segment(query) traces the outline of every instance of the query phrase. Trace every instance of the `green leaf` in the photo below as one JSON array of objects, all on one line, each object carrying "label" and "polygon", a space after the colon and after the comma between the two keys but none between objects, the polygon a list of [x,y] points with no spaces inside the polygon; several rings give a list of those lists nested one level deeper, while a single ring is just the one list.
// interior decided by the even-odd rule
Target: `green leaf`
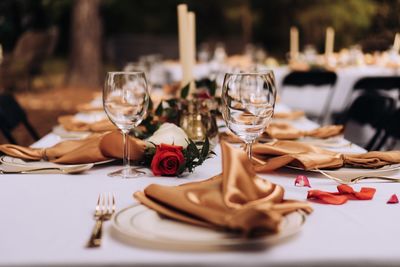
[{"label": "green leaf", "polygon": [[201,157],[203,160],[207,158],[207,156],[209,153],[210,144],[209,143],[209,139],[206,137],[205,141],[202,147],[201,153]]},{"label": "green leaf", "polygon": [[182,88],[180,93],[180,97],[184,99],[186,99],[189,93],[190,86],[190,82]]},{"label": "green leaf", "polygon": [[212,80],[214,81],[211,81],[209,89],[209,92],[211,96],[215,96],[216,91],[217,87],[216,80]]},{"label": "green leaf", "polygon": [[152,111],[153,109],[153,102],[150,96],[149,101],[148,110]]},{"label": "green leaf", "polygon": [[155,115],[160,116],[162,115],[163,111],[162,101],[161,101],[157,108],[155,112]]}]

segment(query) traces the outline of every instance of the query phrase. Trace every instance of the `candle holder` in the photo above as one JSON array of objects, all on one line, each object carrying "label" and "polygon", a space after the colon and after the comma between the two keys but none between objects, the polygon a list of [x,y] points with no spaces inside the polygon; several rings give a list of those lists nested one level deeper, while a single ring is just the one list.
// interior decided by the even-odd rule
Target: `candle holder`
[{"label": "candle holder", "polygon": [[203,99],[195,98],[188,101],[186,108],[182,111],[180,119],[180,126],[186,133],[190,139],[199,144],[208,138],[212,149],[218,142],[218,129],[216,121],[216,111],[212,109],[214,99]]}]

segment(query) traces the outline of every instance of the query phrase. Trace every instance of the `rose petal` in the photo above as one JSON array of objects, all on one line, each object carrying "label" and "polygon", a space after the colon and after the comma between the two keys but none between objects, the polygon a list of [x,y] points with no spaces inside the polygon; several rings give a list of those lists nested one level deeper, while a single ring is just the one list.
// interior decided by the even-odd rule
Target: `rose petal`
[{"label": "rose petal", "polygon": [[343,195],[336,195],[333,193],[323,191],[319,190],[312,190],[308,191],[307,199],[310,199],[315,200],[320,203],[327,204],[340,205],[346,203],[348,199],[347,196]]},{"label": "rose petal", "polygon": [[387,202],[387,204],[394,204],[399,203],[399,202],[398,198],[396,194],[393,194],[389,199]]},{"label": "rose petal", "polygon": [[309,181],[307,177],[303,175],[298,175],[295,180],[295,186],[302,187],[307,187],[311,188]]}]

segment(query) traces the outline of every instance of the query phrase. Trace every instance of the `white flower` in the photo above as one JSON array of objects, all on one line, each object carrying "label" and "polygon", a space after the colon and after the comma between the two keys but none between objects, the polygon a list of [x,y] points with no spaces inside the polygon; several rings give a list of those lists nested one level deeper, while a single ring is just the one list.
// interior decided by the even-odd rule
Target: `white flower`
[{"label": "white flower", "polygon": [[146,141],[153,143],[157,145],[162,144],[167,144],[172,145],[181,146],[185,149],[188,145],[187,140],[189,139],[186,133],[179,127],[174,124],[170,123],[165,123],[161,125],[161,127]]}]

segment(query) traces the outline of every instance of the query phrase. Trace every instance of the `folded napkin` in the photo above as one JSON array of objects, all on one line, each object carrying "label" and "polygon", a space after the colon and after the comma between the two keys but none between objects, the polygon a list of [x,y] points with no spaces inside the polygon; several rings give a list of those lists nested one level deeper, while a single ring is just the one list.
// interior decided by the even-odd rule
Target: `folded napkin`
[{"label": "folded napkin", "polygon": [[[61,142],[52,147],[39,149],[9,144],[0,145],[0,151],[7,155],[27,160],[40,160],[42,159],[57,163],[70,164],[78,164],[99,162],[113,158],[122,158],[123,150],[122,134],[116,130],[112,132],[103,134],[94,134],[85,139],[79,140],[70,140]],[[128,138],[130,158],[132,160],[137,160],[142,159],[146,145],[144,141],[132,137]]]},{"label": "folded napkin", "polygon": [[373,151],[361,154],[343,154],[336,152],[334,152],[299,142],[293,141],[276,141],[276,142],[261,144],[257,144],[253,145],[253,155],[255,159],[256,171],[261,172],[265,172],[277,169],[286,165],[289,165],[301,168],[305,170],[320,169],[331,169],[343,167],[345,165],[367,168],[377,168],[392,164],[400,163],[400,151]]},{"label": "folded napkin", "polygon": [[223,173],[203,181],[184,184],[177,186],[165,186],[154,184],[150,185],[142,192],[136,192],[133,196],[143,204],[167,217],[192,224],[211,228],[232,230],[241,232],[247,235],[258,234],[278,231],[280,223],[285,215],[300,209],[308,213],[312,212],[310,205],[306,202],[284,199],[284,189],[280,186],[258,177],[255,173],[245,153],[239,149],[235,149],[226,143],[222,141],[222,161]]},{"label": "folded napkin", "polygon": [[336,136],[342,133],[343,129],[343,125],[329,125],[320,127],[313,130],[308,131],[300,130],[290,125],[291,124],[274,122],[268,126],[266,130],[266,134],[270,137],[275,139],[284,140],[296,139],[304,137],[313,137],[322,139],[331,137]]},{"label": "folded napkin", "polygon": [[295,120],[305,116],[305,112],[304,111],[296,110],[298,111],[284,112],[280,112],[274,113],[273,118],[278,119],[282,119]]},{"label": "folded napkin", "polygon": [[83,122],[75,119],[74,116],[70,115],[65,115],[67,116],[60,116],[58,119],[58,123],[63,126],[65,130],[70,131],[81,132],[85,131],[96,132],[103,132],[115,130],[117,129],[115,125],[108,119],[106,119],[99,121],[91,123]]},{"label": "folded napkin", "polygon": [[77,111],[80,112],[87,112],[98,111],[102,111],[104,109],[102,105],[94,105],[91,103],[85,103],[77,106]]}]

